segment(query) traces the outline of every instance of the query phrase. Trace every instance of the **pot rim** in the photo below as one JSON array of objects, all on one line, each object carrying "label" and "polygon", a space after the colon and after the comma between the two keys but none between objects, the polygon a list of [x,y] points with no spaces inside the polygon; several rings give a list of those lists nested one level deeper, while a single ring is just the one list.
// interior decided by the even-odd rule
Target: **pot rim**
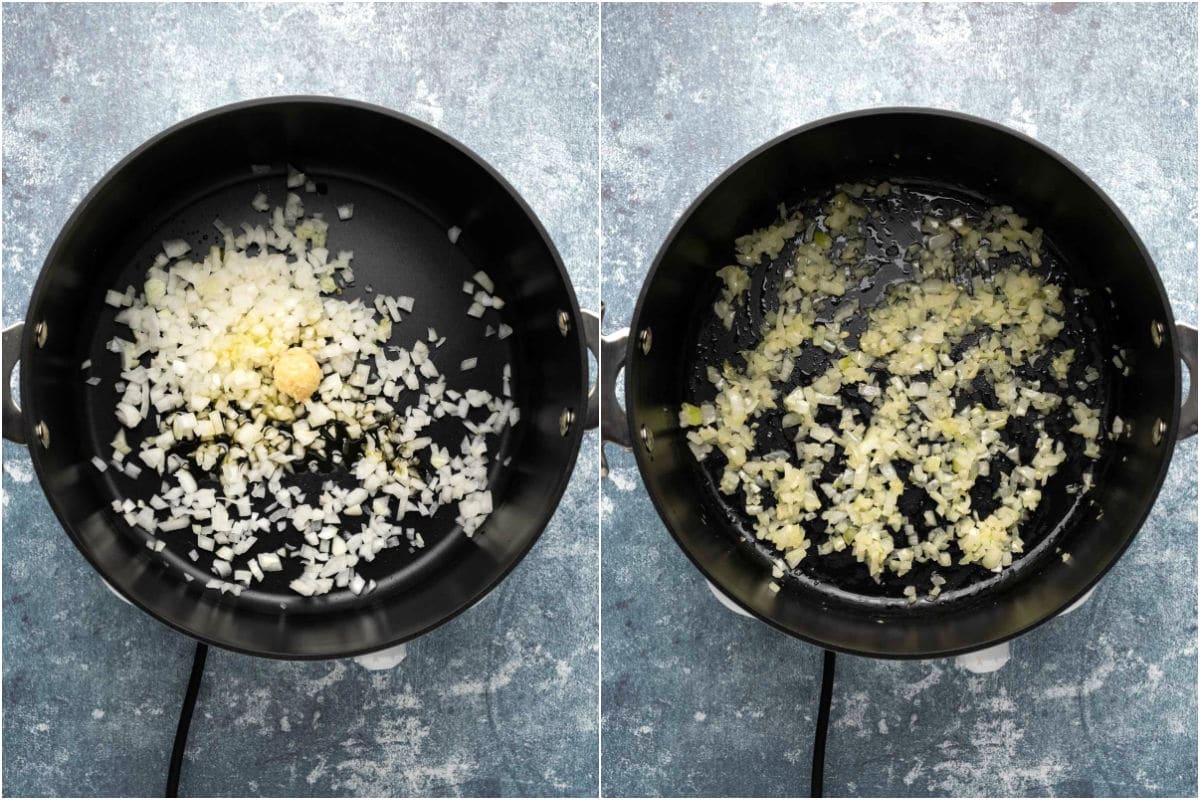
[{"label": "pot rim", "polygon": [[[1071,173],[1109,209],[1135,246],[1146,266],[1166,313],[1164,339],[1174,362],[1173,402],[1162,445],[1163,453],[1144,511],[1110,563],[1091,577],[1082,588],[1059,606],[1035,621],[1002,636],[991,638],[970,646],[908,653],[884,652],[836,646],[794,631],[751,607],[719,581],[685,545],[671,523],[666,508],[656,494],[646,489],[656,511],[675,542],[704,578],[749,615],[788,635],[819,647],[852,655],[893,660],[908,660],[951,657],[989,648],[1023,635],[1060,614],[1087,594],[1121,558],[1143,526],[1160,493],[1173,457],[1179,427],[1182,366],[1177,328],[1167,293],[1149,251],[1125,215],[1095,181],[1061,154],[1030,136],[990,120],[958,111],[922,106],[882,106],[845,112],[817,119],[785,131],[753,149],[726,168],[701,191],[676,220],[657,251],[641,286],[630,322],[630,333],[639,331],[650,287],[665,257],[681,231],[704,202],[729,178],[758,157],[781,143],[814,130],[851,120],[874,117],[909,116],[948,119],[972,124],[1004,134],[1044,153]],[[628,399],[637,395],[635,371],[627,367],[625,372],[626,422],[637,466],[644,485],[650,468],[638,436],[639,422]],[[633,362],[636,335],[630,335],[627,359]]]},{"label": "pot rim", "polygon": [[588,353],[584,336],[584,321],[578,299],[561,256],[540,219],[516,189],[495,168],[466,145],[432,125],[398,111],[356,99],[317,95],[279,95],[244,100],[219,106],[185,118],[145,140],[106,171],[78,203],[57,234],[40,269],[28,302],[20,352],[20,395],[21,421],[37,480],[60,525],[95,572],[115,593],[169,628],[208,645],[253,656],[300,661],[348,658],[385,650],[424,635],[459,616],[489,595],[528,555],[556,514],[576,466],[585,428],[577,423],[569,433],[569,449],[565,467],[557,483],[548,492],[550,511],[510,565],[479,590],[475,596],[454,611],[408,635],[357,648],[297,653],[244,647],[183,626],[148,608],[140,599],[112,582],[88,549],[82,545],[73,526],[68,523],[59,498],[47,490],[41,456],[42,449],[33,433],[35,415],[29,401],[33,365],[37,350],[34,344],[35,312],[48,299],[47,278],[50,266],[54,263],[65,236],[91,208],[99,194],[131,164],[166,139],[197,124],[250,109],[301,104],[340,107],[381,115],[415,128],[442,141],[474,162],[514,201],[533,226],[548,253],[567,292],[577,348],[581,390],[577,405],[577,419],[586,407],[588,391]]}]

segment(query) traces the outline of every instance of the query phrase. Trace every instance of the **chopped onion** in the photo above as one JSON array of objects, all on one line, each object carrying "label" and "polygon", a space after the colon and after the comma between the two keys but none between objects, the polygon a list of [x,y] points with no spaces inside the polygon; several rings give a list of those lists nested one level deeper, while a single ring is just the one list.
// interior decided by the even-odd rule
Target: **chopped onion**
[{"label": "chopped onion", "polygon": [[474,281],[486,292],[489,294],[494,294],[495,287],[493,282],[489,276],[482,270],[476,272],[473,276]]},{"label": "chopped onion", "polygon": [[191,247],[186,241],[179,239],[164,241],[162,244],[164,254],[170,259],[176,259],[181,257],[190,251]]},{"label": "chopped onion", "polygon": [[[195,540],[189,557],[210,551],[214,576],[205,586],[235,595],[266,573],[283,571],[285,558],[299,561],[300,575],[289,583],[294,591],[310,597],[338,589],[367,594],[377,586],[356,571],[388,547],[424,548],[424,538],[400,519],[434,515],[446,507],[469,537],[491,514],[489,438],[520,422],[505,371],[501,395],[471,387],[451,388],[430,353],[446,341],[433,330],[407,348],[388,344],[394,325],[415,308],[415,297],[376,294],[371,305],[338,298],[341,288],[353,283],[352,252],[328,249],[328,225],[319,214],[307,215],[300,195],[292,191],[261,226],[242,224],[240,234],[215,219],[222,243],[191,259],[185,241],[165,242],[141,284],[107,294],[118,322],[132,330],[133,342],[115,336],[106,347],[122,361],[115,414],[123,426],[113,441],[113,463],[134,480],[148,469],[161,476],[161,489],[144,505],[121,504],[118,512],[150,531],[184,531]],[[300,398],[284,392],[280,355],[297,349],[317,364],[316,389]],[[330,461],[356,483],[348,488],[327,480],[315,494],[290,483],[317,459]],[[460,421],[465,433],[454,449],[437,446],[427,429],[444,416]],[[479,301],[470,290],[477,316],[504,303],[485,292]],[[313,189],[316,184],[289,166],[287,187]],[[284,534],[286,545],[267,552],[258,538],[268,532]],[[254,210],[269,210],[265,191],[251,201]],[[344,441],[357,442],[356,456],[344,456]],[[339,219],[349,219],[353,206],[338,206]],[[467,358],[460,368],[473,369],[478,358]],[[93,462],[101,472],[109,465],[97,457]],[[131,447],[127,429],[140,438]]]},{"label": "chopped onion", "polygon": [[[777,258],[791,242],[791,264],[779,284],[779,308],[767,314],[756,345],[741,354],[744,365],[708,369],[716,398],[698,405],[683,403],[677,418],[698,461],[719,451],[725,462],[718,489],[729,496],[740,492],[757,537],[778,549],[792,568],[813,548],[808,531],[820,527],[825,537],[815,547],[819,556],[848,550],[878,582],[885,570],[901,577],[919,563],[951,564],[950,544],[958,545],[962,562],[1000,572],[1024,551],[1020,529],[1041,502],[1042,490],[1066,459],[1064,445],[1046,433],[1041,418],[1069,408],[1088,458],[1098,458],[1099,413],[1077,398],[1059,396],[1051,386],[1025,379],[1019,367],[1036,365],[1063,327],[1061,290],[1039,272],[1041,233],[1006,208],[990,209],[980,220],[964,215],[946,223],[930,216],[916,226],[927,237],[904,255],[914,263],[915,280],[890,286],[882,301],[865,312],[866,328],[853,339],[841,328],[848,288],[871,278],[875,265],[863,261],[866,208],[852,199],[893,193],[883,185],[843,187],[813,222],[782,210],[780,222],[736,240],[736,264],[717,270],[725,288],[712,310],[727,330],[747,298],[759,260]],[[760,453],[754,427],[766,410],[779,410],[786,433],[794,439],[794,453]],[[994,511],[977,513],[970,498],[978,478],[989,476],[995,458],[1008,458],[1014,466],[1000,475]],[[952,275],[955,243],[972,253],[1007,259],[988,278]],[[1001,433],[1013,416],[1036,420],[1034,453],[1027,463]],[[830,353],[830,366],[797,385],[790,383],[795,361],[805,347]],[[1001,408],[957,403],[980,377],[993,387]],[[911,521],[900,509],[906,485],[923,490],[933,508]],[[1067,379],[1075,351],[1056,354],[1046,371],[1062,384]],[[903,595],[915,602],[917,587],[906,586]],[[1089,366],[1084,374],[1090,384],[1099,374]],[[940,595],[942,581],[935,581],[930,596]],[[896,467],[907,461],[906,479]],[[891,377],[878,383],[875,371]],[[790,386],[782,395],[777,382]]]}]

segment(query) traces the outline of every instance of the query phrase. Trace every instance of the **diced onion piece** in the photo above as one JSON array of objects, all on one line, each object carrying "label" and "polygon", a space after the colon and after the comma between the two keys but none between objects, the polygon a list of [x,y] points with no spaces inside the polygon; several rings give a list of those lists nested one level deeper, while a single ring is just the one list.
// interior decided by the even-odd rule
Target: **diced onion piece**
[{"label": "diced onion piece", "polygon": [[283,570],[282,562],[277,554],[270,552],[258,553],[257,559],[258,563],[264,572],[277,572]]},{"label": "diced onion piece", "polygon": [[176,259],[181,257],[190,251],[191,247],[186,241],[179,239],[163,241],[162,245],[164,254],[170,259]]},{"label": "diced onion piece", "polygon": [[472,276],[474,280],[483,290],[489,294],[494,294],[495,286],[493,282],[486,272],[479,270]]}]

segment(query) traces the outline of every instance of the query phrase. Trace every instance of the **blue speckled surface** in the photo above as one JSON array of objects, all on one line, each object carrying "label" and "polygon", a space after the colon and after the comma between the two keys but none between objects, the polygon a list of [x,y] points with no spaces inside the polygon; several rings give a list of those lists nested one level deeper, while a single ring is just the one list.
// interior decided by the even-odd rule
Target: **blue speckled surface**
[{"label": "blue speckled surface", "polygon": [[[389,106],[433,123],[481,154],[512,182],[544,222],[565,260],[583,307],[596,307],[596,8],[584,6],[469,7],[465,6],[143,6],[4,7],[4,161],[3,322],[22,319],[33,280],[56,233],[81,195],[118,159],[153,133],[200,110],[254,96],[300,93],[345,95]],[[390,671],[369,672],[352,661],[281,664],[213,650],[192,729],[182,791],[194,795],[595,795],[597,780],[597,578],[595,434],[589,434],[563,505],[539,543],[501,586],[470,612],[408,645],[404,661]],[[33,476],[24,448],[4,443],[3,789],[7,795],[151,795],[161,792],[192,644],[111,595],[61,532]]]},{"label": "blue speckled surface", "polygon": [[[605,6],[603,24],[603,291],[610,329],[627,324],[648,264],[676,218],[707,184],[744,153],[781,132],[826,115],[863,107],[899,104],[942,106],[988,117],[1034,135],[1072,160],[1101,184],[1133,221],[1159,266],[1178,318],[1196,321],[1196,10],[1191,6],[871,6]],[[866,796],[993,795],[1196,796],[1196,443],[1179,446],[1169,477],[1145,529],[1088,604],[1014,642],[1012,661],[997,673],[975,677],[947,661],[899,663],[840,657],[827,759],[826,792]],[[821,652],[720,607],[666,532],[642,488],[632,456],[609,449],[613,472],[601,499],[603,534],[603,785],[606,795],[792,795],[806,793]]]}]

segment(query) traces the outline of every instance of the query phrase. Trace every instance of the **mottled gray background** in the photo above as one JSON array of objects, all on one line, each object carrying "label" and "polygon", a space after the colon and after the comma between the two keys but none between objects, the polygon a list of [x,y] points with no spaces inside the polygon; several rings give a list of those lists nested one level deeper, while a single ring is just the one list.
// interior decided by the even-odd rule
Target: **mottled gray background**
[{"label": "mottled gray background", "polygon": [[[603,290],[611,329],[627,324],[648,264],[675,219],[707,184],[745,152],[792,127],[836,112],[891,104],[934,105],[985,116],[1032,134],[1071,159],[1101,184],[1128,215],[1154,255],[1179,319],[1196,321],[1196,12],[1194,6],[864,6],[605,6],[603,13]],[[829,793],[868,795],[1196,795],[1196,446],[1194,438],[1179,447],[1169,479],[1143,533],[1085,607],[1016,641],[1013,660],[997,674],[972,677],[948,661],[894,663],[839,658],[825,785]],[[602,498],[603,785],[607,794],[794,795],[807,792],[820,651],[722,609],[667,534],[641,486],[632,457],[610,452],[614,469]]]},{"label": "mottled gray background", "polygon": [[[3,323],[21,320],[34,278],[54,237],[76,202],[119,157],[162,128],[210,107],[255,96],[301,93],[340,95],[387,105],[432,123],[477,151],[513,183],[543,221],[563,256],[583,306],[597,306],[596,91],[597,9],[589,6],[56,6],[4,7]],[[597,782],[597,578],[595,433],[589,435],[562,509],[525,561],[483,602],[454,621],[408,645],[406,659],[390,672],[369,673],[353,662],[276,663],[213,650],[190,739],[182,792],[195,795],[496,795],[595,795]],[[192,654],[192,643],[111,596],[62,533],[34,480],[25,449],[4,443],[3,790],[8,795],[152,795],[162,791],[173,732]]]}]

